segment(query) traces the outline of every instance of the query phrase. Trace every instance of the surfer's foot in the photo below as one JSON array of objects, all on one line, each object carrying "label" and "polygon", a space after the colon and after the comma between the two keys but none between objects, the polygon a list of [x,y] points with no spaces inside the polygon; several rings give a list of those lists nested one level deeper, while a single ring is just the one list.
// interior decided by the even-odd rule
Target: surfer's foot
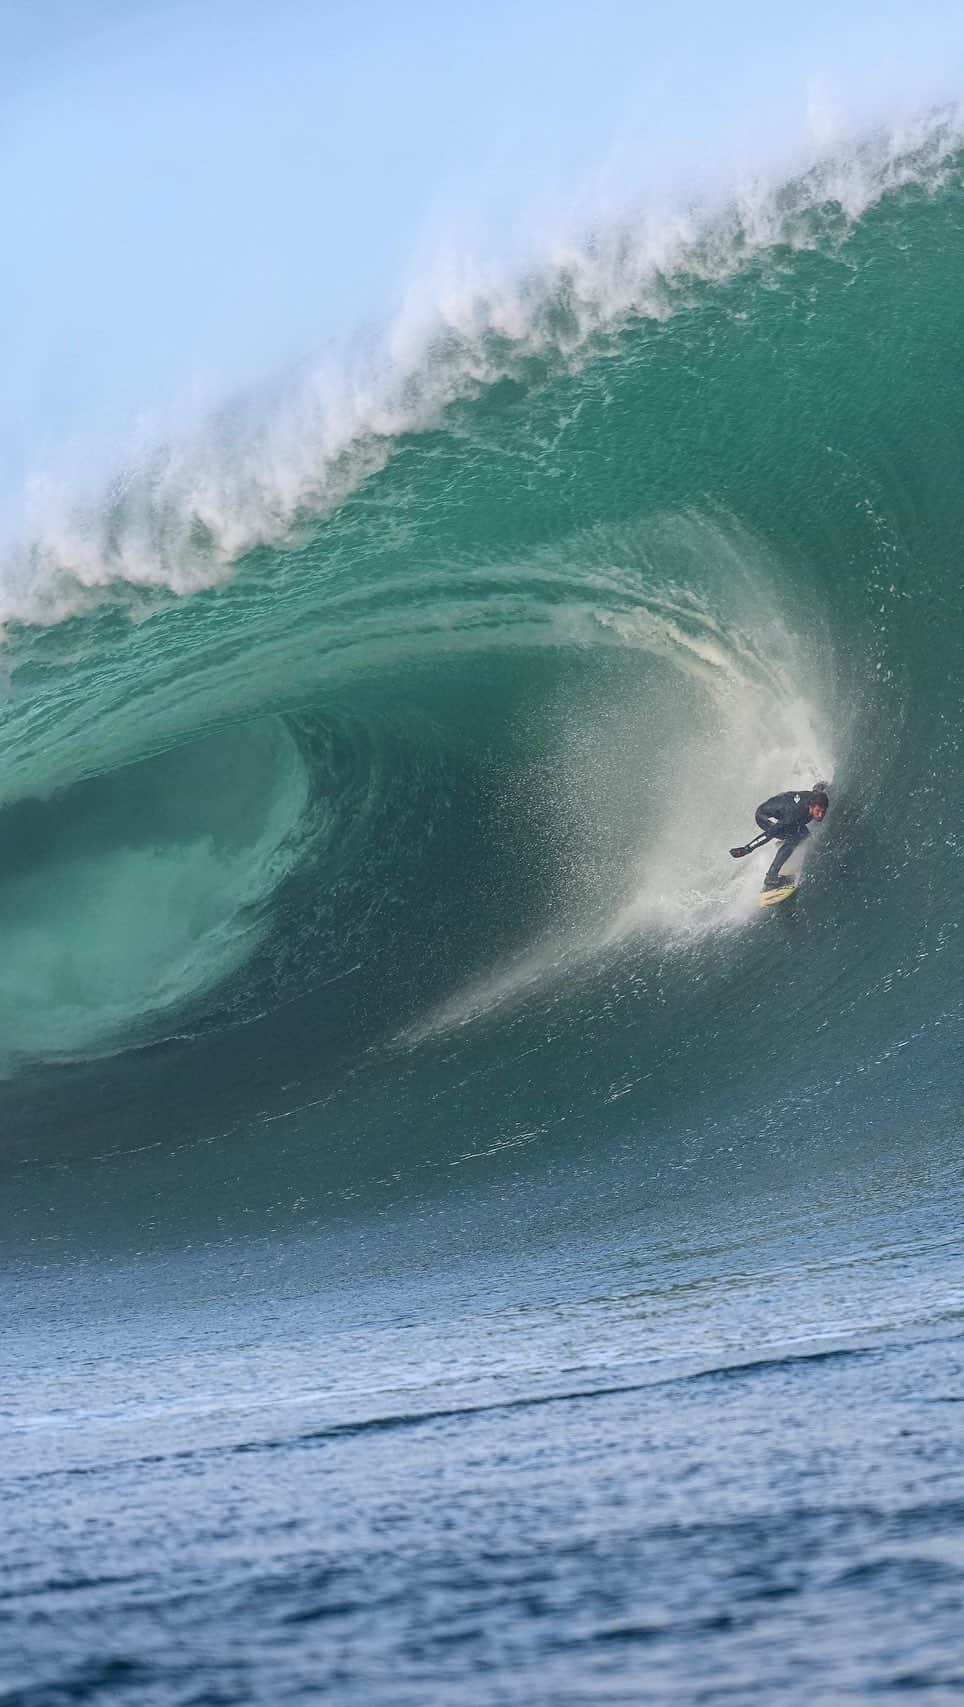
[{"label": "surfer's foot", "polygon": [[772,878],[766,878],[764,884],[764,889],[769,890],[793,886],[794,880],[790,875],[779,875]]}]

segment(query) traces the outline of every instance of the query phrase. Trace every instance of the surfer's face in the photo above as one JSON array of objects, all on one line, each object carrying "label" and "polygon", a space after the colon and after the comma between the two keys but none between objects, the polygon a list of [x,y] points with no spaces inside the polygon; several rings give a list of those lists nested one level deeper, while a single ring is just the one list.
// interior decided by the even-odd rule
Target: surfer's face
[{"label": "surfer's face", "polygon": [[812,803],[809,809],[810,816],[820,821],[824,818],[826,809],[821,805]]}]

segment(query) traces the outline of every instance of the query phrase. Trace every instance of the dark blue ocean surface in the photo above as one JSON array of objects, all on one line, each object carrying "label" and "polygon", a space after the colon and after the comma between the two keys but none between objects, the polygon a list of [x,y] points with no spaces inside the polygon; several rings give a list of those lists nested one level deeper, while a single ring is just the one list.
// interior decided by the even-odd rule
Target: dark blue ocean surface
[{"label": "dark blue ocean surface", "polygon": [[[408,1262],[392,1278],[357,1273],[349,1286],[319,1282],[323,1251],[312,1244],[116,1267],[85,1280],[82,1304],[65,1276],[28,1283],[22,1330],[4,1338],[0,1701],[38,1707],[76,1701],[172,1704],[333,1700],[355,1703],[839,1702],[854,1698],[953,1702],[964,1687],[964,1306],[959,1255],[960,1186],[934,1197],[896,1176],[887,1214],[828,1210],[812,1192],[792,1208],[760,1195],[739,1236],[704,1202],[670,1228],[677,1245],[645,1253],[645,1229],[630,1215],[604,1237],[512,1258],[503,1251],[420,1265],[414,1224]],[[377,1269],[377,1228],[357,1229]]]}]

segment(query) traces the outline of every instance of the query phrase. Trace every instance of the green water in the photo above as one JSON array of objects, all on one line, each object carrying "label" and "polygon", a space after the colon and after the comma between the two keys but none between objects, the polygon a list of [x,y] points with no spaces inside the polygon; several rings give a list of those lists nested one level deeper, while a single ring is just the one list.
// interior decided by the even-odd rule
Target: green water
[{"label": "green water", "polygon": [[[328,1193],[367,1191],[391,1153],[405,1175],[457,1150],[544,1157],[547,1132],[660,1135],[719,1131],[732,1119],[779,1132],[800,1099],[833,1089],[835,1122],[861,1145],[916,1118],[926,1080],[928,1120],[956,1106],[959,918],[953,883],[960,818],[960,452],[964,423],[959,297],[964,251],[960,158],[938,125],[920,154],[880,169],[856,213],[821,178],[775,196],[763,238],[733,216],[710,224],[667,271],[636,276],[614,237],[607,256],[519,287],[527,315],[513,340],[491,305],[475,330],[439,338],[396,394],[393,431],[371,424],[327,468],[327,504],[306,481],[287,510],[266,496],[259,543],[226,563],[211,509],[176,516],[172,491],[116,493],[97,522],[102,586],[46,556],[46,622],[10,625],[2,737],[6,833],[0,845],[4,1107],[21,1159],[134,1148],[168,1097],[156,1147],[234,1134],[210,1169],[233,1212],[261,1194],[264,1123],[300,1157],[278,1203],[297,1205],[304,1149]],[[831,777],[833,809],[810,854],[793,920],[758,920],[759,865],[727,860],[766,794]],[[134,520],[153,567],[132,579]]]}]

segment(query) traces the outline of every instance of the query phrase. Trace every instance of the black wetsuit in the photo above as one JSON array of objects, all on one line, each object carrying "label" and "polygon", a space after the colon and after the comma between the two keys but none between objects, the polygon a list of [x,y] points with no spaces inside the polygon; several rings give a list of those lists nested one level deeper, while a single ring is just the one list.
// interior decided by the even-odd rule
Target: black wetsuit
[{"label": "black wetsuit", "polygon": [[778,877],[781,867],[807,836],[810,817],[810,806],[818,799],[819,791],[796,790],[776,795],[760,805],[754,814],[757,823],[770,839],[781,838],[781,845],[765,876],[765,885],[772,885]]}]

